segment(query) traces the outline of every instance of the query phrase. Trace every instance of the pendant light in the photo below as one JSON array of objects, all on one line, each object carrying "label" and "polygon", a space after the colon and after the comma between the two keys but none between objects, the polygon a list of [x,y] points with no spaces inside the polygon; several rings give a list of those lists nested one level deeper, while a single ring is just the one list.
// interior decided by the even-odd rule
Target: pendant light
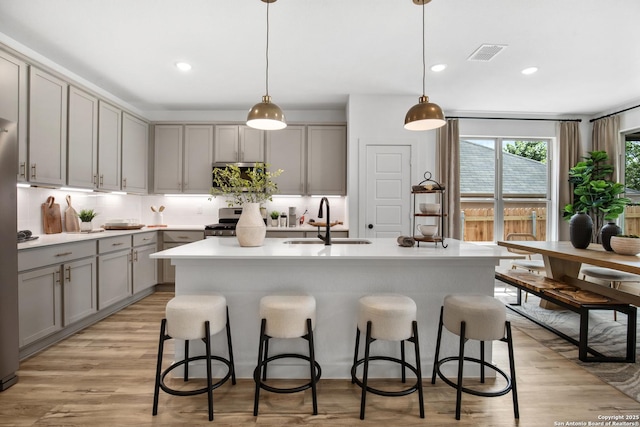
[{"label": "pendant light", "polygon": [[404,128],[408,130],[420,131],[421,130],[430,130],[442,127],[446,123],[444,115],[441,108],[437,104],[429,102],[429,98],[425,94],[426,67],[425,54],[425,4],[432,0],[413,0],[414,3],[422,6],[422,50],[423,76],[422,80],[423,86],[422,96],[419,97],[419,103],[410,108],[405,117],[405,121]]},{"label": "pendant light", "polygon": [[277,0],[260,0],[267,3],[266,50],[266,93],[262,98],[262,102],[255,104],[250,110],[247,117],[247,125],[253,128],[264,130],[276,130],[285,128],[287,126],[284,114],[278,105],[271,102],[271,98],[269,95],[269,11],[269,4]]}]

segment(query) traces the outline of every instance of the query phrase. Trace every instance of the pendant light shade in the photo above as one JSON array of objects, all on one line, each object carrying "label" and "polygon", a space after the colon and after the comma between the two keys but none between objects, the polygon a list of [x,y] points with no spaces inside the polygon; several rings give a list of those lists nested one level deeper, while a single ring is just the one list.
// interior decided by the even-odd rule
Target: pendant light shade
[{"label": "pendant light shade", "polygon": [[444,114],[442,110],[437,104],[429,102],[429,98],[425,94],[426,67],[425,54],[425,18],[424,5],[432,0],[413,0],[414,3],[422,6],[422,38],[423,88],[422,96],[419,97],[419,103],[410,108],[405,117],[404,129],[415,131],[430,130],[444,126],[446,123]]},{"label": "pendant light shade", "polygon": [[262,98],[262,102],[255,104],[249,111],[246,124],[253,128],[264,130],[277,130],[285,128],[287,126],[285,117],[280,107],[272,102],[269,93],[269,16],[269,4],[277,0],[260,0],[267,3],[266,50],[266,93]]}]

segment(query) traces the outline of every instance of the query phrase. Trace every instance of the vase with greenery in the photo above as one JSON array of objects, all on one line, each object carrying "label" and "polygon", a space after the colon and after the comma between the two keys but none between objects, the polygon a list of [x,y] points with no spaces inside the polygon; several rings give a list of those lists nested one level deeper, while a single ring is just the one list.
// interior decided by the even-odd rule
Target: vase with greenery
[{"label": "vase with greenery", "polygon": [[[569,181],[573,186],[574,199],[572,203],[565,206],[563,216],[566,220],[570,220],[578,214],[587,214],[593,222],[593,230],[590,242],[601,242],[601,229],[607,222],[611,223],[623,213],[625,206],[632,201],[622,196],[625,191],[624,185],[611,180],[614,170],[613,165],[607,163],[608,159],[607,151],[590,151],[589,155],[569,170]],[[616,232],[608,232],[604,238],[610,239]]]},{"label": "vase with greenery", "polygon": [[284,171],[280,169],[272,172],[268,170],[268,165],[264,163],[255,163],[254,167],[249,169],[243,174],[238,166],[231,164],[224,168],[215,168],[213,174],[213,181],[215,185],[210,192],[213,197],[225,196],[228,206],[242,206],[243,210],[236,226],[236,233],[240,246],[262,246],[266,233],[266,226],[260,211],[260,204],[272,200],[272,196],[279,191],[274,179]]},{"label": "vase with greenery", "polygon": [[270,213],[271,221],[271,226],[276,227],[278,226],[279,222],[279,218],[280,214],[279,212],[274,210]]},{"label": "vase with greenery", "polygon": [[83,209],[78,213],[78,217],[81,221],[80,228],[81,231],[92,231],[92,222],[93,218],[99,214],[92,209]]}]

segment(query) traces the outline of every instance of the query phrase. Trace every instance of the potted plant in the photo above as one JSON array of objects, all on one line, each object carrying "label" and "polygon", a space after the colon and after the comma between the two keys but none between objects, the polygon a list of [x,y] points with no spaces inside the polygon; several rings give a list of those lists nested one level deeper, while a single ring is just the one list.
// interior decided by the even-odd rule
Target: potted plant
[{"label": "potted plant", "polygon": [[92,231],[92,222],[93,218],[98,214],[92,209],[83,209],[78,213],[78,217],[81,222],[80,227],[80,231]]},{"label": "potted plant", "polygon": [[274,210],[270,213],[271,221],[271,226],[273,227],[277,227],[279,223],[279,218],[280,214],[279,212]]},{"label": "potted plant", "polygon": [[[563,216],[567,220],[571,220],[570,227],[573,245],[578,248],[586,248],[589,242],[595,242],[602,240],[604,248],[611,251],[610,242],[611,236],[622,232],[613,221],[623,212],[626,205],[630,203],[630,199],[621,196],[625,191],[624,185],[610,180],[614,170],[612,165],[607,163],[608,157],[606,151],[590,151],[589,155],[569,170],[569,181],[573,186],[574,199],[572,203],[565,206]],[[580,228],[585,233],[582,239],[573,239]],[[592,229],[587,237],[588,219],[591,219]],[[577,225],[577,221],[584,223],[584,227]]]},{"label": "potted plant", "polygon": [[241,246],[261,246],[266,235],[266,226],[260,212],[260,204],[272,200],[272,196],[277,193],[278,188],[273,179],[279,176],[284,171],[280,169],[273,172],[268,171],[268,165],[264,163],[255,163],[254,167],[242,174],[240,168],[236,165],[230,164],[224,168],[216,168],[213,172],[213,182],[217,185],[210,190],[212,197],[225,196],[228,206],[242,206],[243,210],[236,226],[236,235]]}]

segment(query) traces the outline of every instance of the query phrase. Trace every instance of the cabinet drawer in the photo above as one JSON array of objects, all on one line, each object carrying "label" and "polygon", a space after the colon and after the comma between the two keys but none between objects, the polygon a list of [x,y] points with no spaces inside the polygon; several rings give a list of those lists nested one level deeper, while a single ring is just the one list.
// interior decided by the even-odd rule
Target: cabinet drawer
[{"label": "cabinet drawer", "polygon": [[99,254],[107,253],[112,251],[128,249],[131,247],[131,235],[125,235],[121,236],[101,239],[98,242],[98,250]]},{"label": "cabinet drawer", "polygon": [[163,231],[163,242],[172,243],[176,242],[181,243],[193,242],[204,239],[204,231],[183,231],[172,230],[168,231]]},{"label": "cabinet drawer", "polygon": [[157,242],[157,232],[153,232],[136,234],[133,235],[133,246],[138,246],[152,244]]},{"label": "cabinet drawer", "polygon": [[67,244],[62,244],[18,251],[18,271],[24,271],[48,265],[61,264],[68,261],[91,256],[95,256],[96,252],[96,240]]}]

